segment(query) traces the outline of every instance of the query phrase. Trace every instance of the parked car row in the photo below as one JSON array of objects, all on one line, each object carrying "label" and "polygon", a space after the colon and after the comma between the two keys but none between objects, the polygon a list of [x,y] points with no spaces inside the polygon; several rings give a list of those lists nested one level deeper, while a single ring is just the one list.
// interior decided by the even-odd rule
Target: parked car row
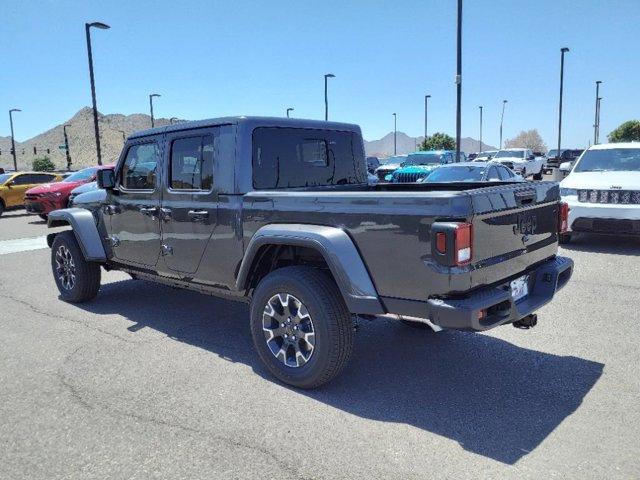
[{"label": "parked car row", "polygon": [[112,165],[107,166],[91,167],[69,174],[49,172],[17,172],[0,174],[0,216],[8,208],[20,207],[24,206],[29,213],[36,214],[45,220],[50,212],[70,206],[74,198],[84,192],[83,187],[87,184],[92,184],[92,188],[86,190],[90,190],[98,188],[95,183],[97,171],[101,169],[113,169]]}]

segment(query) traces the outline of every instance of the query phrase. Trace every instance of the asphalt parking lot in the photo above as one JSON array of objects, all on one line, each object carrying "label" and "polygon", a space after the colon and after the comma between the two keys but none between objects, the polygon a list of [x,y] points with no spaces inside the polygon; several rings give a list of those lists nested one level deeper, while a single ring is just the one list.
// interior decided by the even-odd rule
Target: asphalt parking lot
[{"label": "asphalt parking lot", "polygon": [[103,287],[95,302],[77,306],[60,302],[50,271],[49,252],[41,243],[47,229],[40,219],[19,210],[4,214],[0,225],[0,479],[109,478],[293,478],[316,479],[363,478],[407,479],[456,478],[638,478],[640,474],[640,351],[638,341],[640,286],[640,240],[584,236],[560,252],[575,259],[575,276],[554,302],[539,311],[539,326],[526,332],[507,326],[482,334],[417,331],[387,319],[360,324],[353,360],[340,377],[317,391],[297,391],[275,382],[262,367],[252,347],[245,305],[138,281],[118,272],[103,273]]}]

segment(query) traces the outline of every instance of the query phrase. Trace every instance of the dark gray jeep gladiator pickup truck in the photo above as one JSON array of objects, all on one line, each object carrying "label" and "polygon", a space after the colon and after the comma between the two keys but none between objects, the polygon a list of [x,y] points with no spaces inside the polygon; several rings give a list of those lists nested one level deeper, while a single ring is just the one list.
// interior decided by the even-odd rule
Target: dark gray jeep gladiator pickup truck
[{"label": "dark gray jeep gladiator pickup truck", "polygon": [[80,303],[94,298],[99,291],[101,269],[127,271],[132,277],[250,302],[250,329],[260,359],[279,380],[297,387],[314,388],[330,380],[344,367],[352,352],[355,319],[391,316],[417,326],[479,331],[510,323],[527,329],[536,323],[535,311],[550,300],[571,278],[573,261],[557,256],[558,237],[566,223],[567,207],[560,203],[558,184],[547,182],[519,183],[393,184],[369,186],[360,127],[351,124],[293,119],[234,117],[176,124],[139,132],[129,137],[115,169],[99,171],[98,184],[106,191],[104,204],[96,209],[71,208],[50,213],[48,226],[70,225],[72,229],[48,236],[53,274],[63,300]]}]

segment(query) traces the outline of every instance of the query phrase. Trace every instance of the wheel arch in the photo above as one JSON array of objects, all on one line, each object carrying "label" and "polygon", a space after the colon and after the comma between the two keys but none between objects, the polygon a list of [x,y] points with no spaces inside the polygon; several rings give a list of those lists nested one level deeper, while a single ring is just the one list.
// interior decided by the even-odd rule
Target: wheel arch
[{"label": "wheel arch", "polygon": [[249,290],[267,273],[274,270],[272,261],[272,268],[264,268],[265,263],[282,252],[283,248],[289,247],[307,252],[314,252],[324,261],[337,285],[350,312],[361,314],[381,314],[385,312],[369,273],[354,243],[344,230],[334,227],[298,224],[273,224],[261,227],[252,237],[247,247],[236,278],[236,287],[240,290]]},{"label": "wheel arch", "polygon": [[[56,210],[49,213],[47,222],[49,228],[64,226],[68,225],[70,226],[86,260],[94,262],[106,262],[107,256],[93,214],[88,210],[80,208],[70,208],[66,209]],[[47,243],[51,247],[57,233],[52,233],[47,236]]]}]

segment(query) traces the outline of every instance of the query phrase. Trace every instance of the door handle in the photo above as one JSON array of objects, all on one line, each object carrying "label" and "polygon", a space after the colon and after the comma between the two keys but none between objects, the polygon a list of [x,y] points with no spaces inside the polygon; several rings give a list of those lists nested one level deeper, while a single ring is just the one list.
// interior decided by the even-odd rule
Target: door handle
[{"label": "door handle", "polygon": [[201,222],[205,221],[208,217],[210,213],[206,210],[190,210],[188,213],[188,217],[194,222]]},{"label": "door handle", "polygon": [[158,209],[157,207],[141,207],[140,206],[139,211],[144,215],[150,216],[154,220]]},{"label": "door handle", "polygon": [[160,214],[163,221],[166,222],[170,221],[172,216],[172,210],[168,208],[160,208]]}]

